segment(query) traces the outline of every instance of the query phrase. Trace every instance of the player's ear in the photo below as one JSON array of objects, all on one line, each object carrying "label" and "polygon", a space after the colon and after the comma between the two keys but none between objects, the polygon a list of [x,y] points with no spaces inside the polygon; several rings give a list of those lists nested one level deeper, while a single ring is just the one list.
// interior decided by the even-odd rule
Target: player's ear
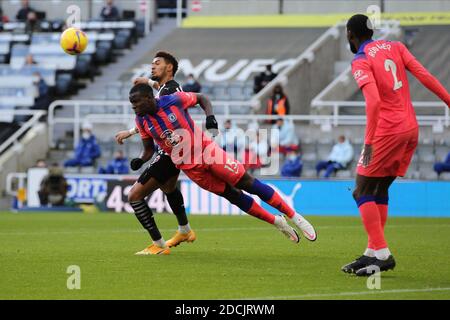
[{"label": "player's ear", "polygon": [[173,74],[173,65],[171,64],[167,64],[166,68],[168,69],[166,70],[172,74]]}]

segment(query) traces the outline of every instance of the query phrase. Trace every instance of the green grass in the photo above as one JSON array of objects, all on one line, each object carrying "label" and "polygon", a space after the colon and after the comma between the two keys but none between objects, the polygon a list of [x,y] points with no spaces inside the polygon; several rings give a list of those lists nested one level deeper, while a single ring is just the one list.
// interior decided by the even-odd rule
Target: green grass
[{"label": "green grass", "polygon": [[[382,274],[380,290],[368,290],[365,279],[343,274],[339,268],[364,250],[366,236],[358,218],[336,217],[309,217],[318,229],[319,239],[313,244],[304,239],[297,245],[291,243],[273,227],[248,216],[191,216],[190,221],[198,235],[197,242],[174,248],[169,256],[134,256],[135,252],[144,248],[150,242],[147,233],[141,230],[135,216],[124,214],[22,214],[0,213],[0,299],[244,299],[248,298],[287,299],[450,299],[450,219],[390,218],[385,234],[398,263],[395,271]],[[81,269],[81,290],[67,290],[66,283],[69,276],[66,272],[68,265],[78,265]],[[176,224],[174,216],[163,214],[156,217],[165,238],[170,238]]]}]

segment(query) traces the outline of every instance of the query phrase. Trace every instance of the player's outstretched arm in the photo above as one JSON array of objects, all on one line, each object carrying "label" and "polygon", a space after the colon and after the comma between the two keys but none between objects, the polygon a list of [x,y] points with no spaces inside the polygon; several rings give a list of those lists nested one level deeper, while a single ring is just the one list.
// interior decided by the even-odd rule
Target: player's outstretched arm
[{"label": "player's outstretched arm", "polygon": [[124,140],[138,133],[140,133],[139,132],[138,128],[135,127],[128,130],[119,131],[115,136],[116,142],[121,145],[123,144]]},{"label": "player's outstretched arm", "polygon": [[156,81],[154,81],[146,77],[138,77],[134,79],[133,84],[136,85],[141,83],[143,84],[147,84],[156,90],[159,90],[160,86],[158,82]]},{"label": "player's outstretched arm", "polygon": [[443,101],[444,101],[450,109],[450,95],[442,84],[417,60],[413,59],[405,66],[425,87],[439,97]]},{"label": "player's outstretched arm", "polygon": [[206,129],[211,132],[214,137],[218,134],[218,124],[213,113],[213,110],[212,105],[209,99],[209,98],[202,94],[196,94],[198,103],[204,111],[206,116]]},{"label": "player's outstretched arm", "polygon": [[410,71],[425,87],[438,96],[441,100],[445,102],[450,109],[450,95],[442,84],[419,62],[401,42],[399,42],[400,50],[403,62],[404,62],[406,69]]},{"label": "player's outstretched arm", "polygon": [[143,147],[144,145],[144,150],[143,150],[138,158],[135,158],[130,161],[130,166],[132,170],[137,170],[141,168],[143,164],[149,160],[150,160],[154,153],[154,144],[153,139],[149,138],[151,139],[142,139]]}]

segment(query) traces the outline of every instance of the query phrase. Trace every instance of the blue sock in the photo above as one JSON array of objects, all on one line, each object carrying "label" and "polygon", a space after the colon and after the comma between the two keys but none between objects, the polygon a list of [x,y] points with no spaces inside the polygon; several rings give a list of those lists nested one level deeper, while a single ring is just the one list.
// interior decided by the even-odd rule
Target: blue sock
[{"label": "blue sock", "polygon": [[248,192],[256,195],[264,201],[266,202],[270,200],[272,197],[275,191],[269,186],[268,185],[261,182],[257,179],[255,178],[253,183],[251,187],[246,190],[244,190]]}]

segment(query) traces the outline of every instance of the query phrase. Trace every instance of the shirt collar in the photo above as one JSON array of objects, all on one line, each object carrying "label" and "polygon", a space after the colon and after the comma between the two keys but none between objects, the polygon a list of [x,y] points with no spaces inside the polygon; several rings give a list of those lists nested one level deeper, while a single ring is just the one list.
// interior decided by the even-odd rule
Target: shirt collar
[{"label": "shirt collar", "polygon": [[356,54],[356,55],[360,54],[364,54],[364,49],[366,45],[374,41],[373,39],[369,39],[369,40],[364,41],[360,46],[357,53]]}]

